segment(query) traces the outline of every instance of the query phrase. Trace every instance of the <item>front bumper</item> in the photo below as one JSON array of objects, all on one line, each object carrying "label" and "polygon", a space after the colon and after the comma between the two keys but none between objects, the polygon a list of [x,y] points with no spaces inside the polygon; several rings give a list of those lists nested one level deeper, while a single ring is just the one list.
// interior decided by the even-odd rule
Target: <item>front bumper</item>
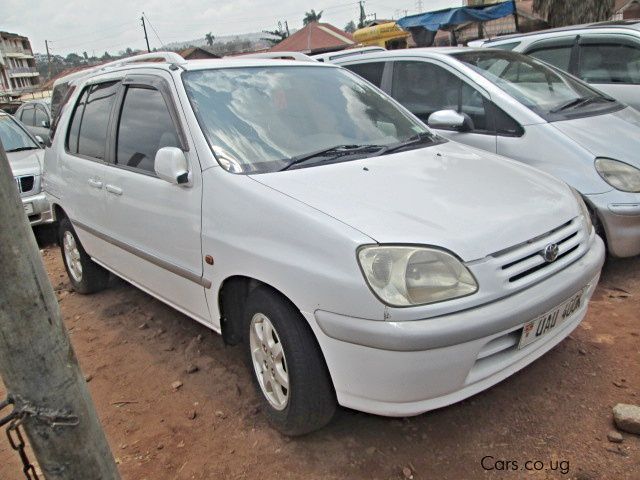
[{"label": "front bumper", "polygon": [[596,236],[592,246],[583,257],[551,277],[525,290],[503,299],[472,309],[426,320],[394,322],[364,320],[321,311],[306,316],[316,333],[330,372],[339,403],[343,406],[371,413],[389,416],[404,416],[415,415],[460,401],[497,383],[521,369],[548,351],[569,335],[586,314],[588,301],[554,331],[522,349],[517,349],[517,341],[524,324],[557,306],[588,284],[586,299],[590,298],[597,284],[605,255],[603,242]]},{"label": "front bumper", "polygon": [[23,206],[30,222],[32,226],[51,223],[54,221],[50,204],[44,192],[29,196],[22,197]]},{"label": "front bumper", "polygon": [[616,257],[630,257],[640,254],[640,194],[627,193],[614,190],[603,194],[585,195],[596,211],[605,231],[609,252]]}]

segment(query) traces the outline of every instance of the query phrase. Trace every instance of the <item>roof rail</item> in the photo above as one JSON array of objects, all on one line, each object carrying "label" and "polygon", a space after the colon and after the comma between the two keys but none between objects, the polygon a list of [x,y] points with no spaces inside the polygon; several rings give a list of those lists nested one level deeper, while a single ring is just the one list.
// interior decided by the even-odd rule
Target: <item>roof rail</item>
[{"label": "roof rail", "polygon": [[386,49],[382,47],[376,46],[366,46],[325,53],[318,54],[311,56],[314,60],[322,62],[335,60],[346,57],[365,54],[369,53],[382,51],[386,51]]},{"label": "roof rail", "polygon": [[88,75],[96,73],[110,68],[114,68],[129,64],[142,63],[148,62],[153,63],[159,62],[170,63],[180,65],[187,63],[185,59],[175,52],[163,52],[154,52],[137,55],[94,66],[86,69],[74,72],[59,78],[54,82],[54,86],[58,84],[63,83],[82,78]]},{"label": "roof rail", "polygon": [[294,52],[292,51],[288,52],[269,52],[255,53],[238,56],[233,58],[252,58],[275,59],[281,59],[301,61],[312,62],[316,62],[313,58],[300,52]]}]

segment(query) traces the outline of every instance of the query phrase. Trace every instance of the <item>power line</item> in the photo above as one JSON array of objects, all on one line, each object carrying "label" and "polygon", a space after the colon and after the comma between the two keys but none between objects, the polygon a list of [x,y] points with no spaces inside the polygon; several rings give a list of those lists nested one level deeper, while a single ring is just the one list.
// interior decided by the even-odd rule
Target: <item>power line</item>
[{"label": "power line", "polygon": [[160,38],[158,34],[158,33],[146,14],[143,12],[142,14],[143,16],[147,21],[154,33],[160,43],[161,47],[164,47],[165,44],[164,43]]}]

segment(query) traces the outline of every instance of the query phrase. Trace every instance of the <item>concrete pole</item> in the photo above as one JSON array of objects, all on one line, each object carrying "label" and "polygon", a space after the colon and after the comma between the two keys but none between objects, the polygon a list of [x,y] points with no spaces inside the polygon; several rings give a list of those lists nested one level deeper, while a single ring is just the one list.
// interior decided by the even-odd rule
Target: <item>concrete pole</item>
[{"label": "concrete pole", "polygon": [[[59,308],[45,269],[31,228],[28,223],[4,149],[0,143],[0,374],[16,411],[28,412],[22,425],[46,480],[70,480],[87,479],[118,480],[119,476],[113,457],[98,418],[61,317]],[[9,412],[3,410],[0,416]]]}]

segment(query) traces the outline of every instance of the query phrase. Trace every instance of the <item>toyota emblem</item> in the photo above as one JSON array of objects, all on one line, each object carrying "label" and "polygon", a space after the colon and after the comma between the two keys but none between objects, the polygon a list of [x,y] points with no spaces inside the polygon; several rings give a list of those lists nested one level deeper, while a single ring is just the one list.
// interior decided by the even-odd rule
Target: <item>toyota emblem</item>
[{"label": "toyota emblem", "polygon": [[547,245],[541,253],[545,261],[548,263],[554,262],[557,258],[559,253],[559,248],[557,244],[553,243],[548,245]]}]

